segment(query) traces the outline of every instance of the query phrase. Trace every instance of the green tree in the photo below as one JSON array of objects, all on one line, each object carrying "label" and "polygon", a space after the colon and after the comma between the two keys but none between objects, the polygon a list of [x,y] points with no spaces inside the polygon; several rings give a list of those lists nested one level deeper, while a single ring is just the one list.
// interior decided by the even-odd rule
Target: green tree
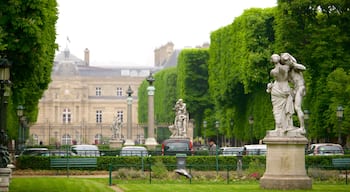
[{"label": "green tree", "polygon": [[201,130],[203,117],[205,109],[211,106],[209,91],[208,78],[208,67],[209,53],[207,49],[185,49],[181,51],[178,60],[178,64],[177,68],[178,70],[177,87],[179,98],[182,98],[186,104],[188,112],[189,112],[190,118],[195,120],[195,128],[194,137],[202,135]]},{"label": "green tree", "polygon": [[51,73],[55,51],[58,47],[55,43],[56,35],[55,24],[58,18],[57,3],[55,0],[38,1],[36,0],[0,0],[0,29],[2,33],[0,40],[0,57],[8,59],[12,64],[11,72],[12,90],[12,94],[9,109],[9,126],[9,130],[13,138],[16,134],[13,132],[16,130],[15,111],[17,106],[22,103],[26,108],[26,115],[29,121],[36,122],[38,107],[38,102],[51,80]]}]

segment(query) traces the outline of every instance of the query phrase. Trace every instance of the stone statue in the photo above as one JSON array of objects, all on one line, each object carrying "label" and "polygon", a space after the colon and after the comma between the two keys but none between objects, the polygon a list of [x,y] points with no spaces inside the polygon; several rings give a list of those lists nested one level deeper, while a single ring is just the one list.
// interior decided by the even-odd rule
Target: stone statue
[{"label": "stone statue", "polygon": [[114,118],[112,128],[113,135],[112,136],[113,139],[121,139],[121,135],[122,121],[120,116],[114,116]]},{"label": "stone statue", "polygon": [[186,105],[181,98],[176,103],[174,108],[175,112],[175,118],[174,125],[170,125],[169,128],[169,129],[172,133],[171,137],[176,137],[174,136],[182,137],[186,137],[187,135],[188,117],[188,113],[186,107]]},{"label": "stone statue", "polygon": [[[270,74],[275,80],[267,85],[267,92],[271,93],[271,99],[273,107],[273,113],[275,121],[275,131],[279,131],[284,132],[295,130],[302,134],[305,134],[304,124],[303,113],[301,109],[301,105],[302,99],[305,94],[305,88],[303,76],[302,71],[306,69],[303,65],[297,63],[294,57],[287,53],[282,53],[281,56],[277,54],[273,54],[271,57],[271,61],[274,65],[274,68],[270,72]],[[294,127],[292,117],[292,116],[296,110],[298,115],[300,125],[299,129]],[[291,83],[292,87],[289,87]]]}]

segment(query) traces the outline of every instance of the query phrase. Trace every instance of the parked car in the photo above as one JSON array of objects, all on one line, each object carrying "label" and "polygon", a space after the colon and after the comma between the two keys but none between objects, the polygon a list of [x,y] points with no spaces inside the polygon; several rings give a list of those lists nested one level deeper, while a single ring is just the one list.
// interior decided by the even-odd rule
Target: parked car
[{"label": "parked car", "polygon": [[21,155],[34,156],[49,156],[47,155],[49,152],[48,148],[26,148],[25,150],[20,153],[20,157]]},{"label": "parked car", "polygon": [[174,138],[172,139],[168,139],[163,141],[162,144],[162,155],[174,155],[182,153],[188,155],[193,155],[193,145],[191,140],[190,139],[180,138]]},{"label": "parked car", "polygon": [[96,157],[100,156],[100,152],[98,146],[94,145],[83,144],[81,145],[75,145],[71,146],[71,152],[78,156],[96,156]]},{"label": "parked car", "polygon": [[144,156],[148,156],[148,152],[146,148],[141,146],[126,146],[122,148],[120,152],[120,156],[138,156],[142,157]]},{"label": "parked car", "polygon": [[341,145],[332,143],[319,143],[317,144],[311,144],[309,149],[308,154],[309,155],[313,156],[314,155],[344,155],[344,151]]},{"label": "parked car", "polygon": [[267,151],[267,145],[265,144],[254,144],[250,145],[244,145],[243,152],[244,155],[266,155]]},{"label": "parked car", "polygon": [[236,156],[244,154],[243,153],[243,149],[245,148],[241,147],[224,147],[220,148],[221,150],[222,157],[223,156]]}]

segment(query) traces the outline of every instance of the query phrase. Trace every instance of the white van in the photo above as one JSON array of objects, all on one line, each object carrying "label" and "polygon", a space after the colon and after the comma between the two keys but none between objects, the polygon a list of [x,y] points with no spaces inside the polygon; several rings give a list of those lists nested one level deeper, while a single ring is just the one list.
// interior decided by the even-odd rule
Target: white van
[{"label": "white van", "polygon": [[257,144],[253,145],[244,145],[244,153],[247,155],[266,155],[267,151],[267,145],[265,144]]},{"label": "white van", "polygon": [[75,155],[80,156],[96,156],[96,157],[100,156],[100,152],[97,146],[95,145],[81,144],[83,145],[75,145],[71,146],[71,150]]}]

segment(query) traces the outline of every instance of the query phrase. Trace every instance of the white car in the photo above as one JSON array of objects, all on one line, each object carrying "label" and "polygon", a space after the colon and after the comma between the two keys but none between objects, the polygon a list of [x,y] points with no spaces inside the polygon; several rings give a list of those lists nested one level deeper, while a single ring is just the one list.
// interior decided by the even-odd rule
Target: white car
[{"label": "white car", "polygon": [[247,155],[266,155],[267,151],[267,145],[265,144],[254,144],[250,145],[244,145],[244,154]]},{"label": "white car", "polygon": [[122,148],[120,152],[120,156],[139,156],[141,157],[148,156],[148,152],[146,148],[141,146],[126,146]]},{"label": "white car", "polygon": [[311,144],[308,153],[308,155],[312,156],[317,155],[344,155],[344,151],[341,145],[332,143],[320,143],[316,144]]},{"label": "white car", "polygon": [[220,148],[222,152],[222,156],[236,156],[243,155],[243,149],[245,148],[241,147],[223,147],[221,148]]}]

